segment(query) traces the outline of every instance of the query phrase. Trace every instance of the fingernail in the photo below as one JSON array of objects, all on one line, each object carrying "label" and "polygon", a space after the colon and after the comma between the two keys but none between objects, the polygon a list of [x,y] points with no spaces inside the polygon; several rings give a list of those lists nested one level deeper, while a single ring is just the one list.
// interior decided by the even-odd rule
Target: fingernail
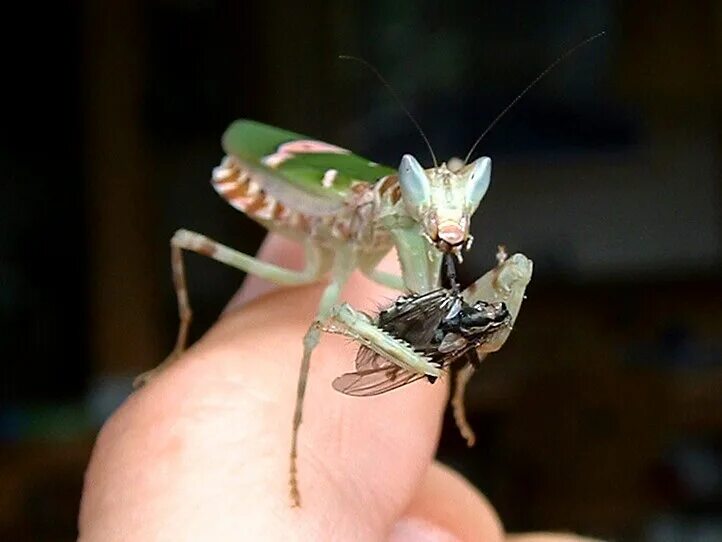
[{"label": "fingernail", "polygon": [[395,524],[390,535],[389,542],[462,542],[455,535],[437,525],[419,518],[403,518]]}]

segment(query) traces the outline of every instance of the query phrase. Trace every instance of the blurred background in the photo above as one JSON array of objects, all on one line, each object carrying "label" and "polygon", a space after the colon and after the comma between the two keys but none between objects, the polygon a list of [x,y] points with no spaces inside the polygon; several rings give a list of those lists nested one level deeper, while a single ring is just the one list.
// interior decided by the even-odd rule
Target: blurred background
[{"label": "blurred background", "polygon": [[[336,60],[338,53],[361,55],[384,73],[427,132],[439,157],[462,156],[496,114],[554,59],[590,34],[608,32],[553,71],[496,126],[478,150],[494,159],[493,184],[472,224],[476,242],[462,272],[469,281],[493,265],[497,242],[527,254],[535,263],[535,275],[514,334],[505,349],[487,360],[469,392],[470,417],[481,441],[469,451],[448,418],[438,456],[468,476],[492,501],[510,530],[562,529],[623,541],[722,541],[722,4],[712,0],[695,2],[542,0],[523,2],[368,0],[351,4],[321,0],[301,2],[235,2],[231,0],[110,0],[93,2],[13,3],[0,22],[5,61],[0,198],[0,540],[73,540],[82,476],[98,426],[129,392],[132,376],[157,364],[173,345],[177,319],[169,268],[168,240],[178,226],[197,230],[241,250],[254,253],[265,231],[217,197],[207,179],[222,155],[218,138],[231,120],[245,116],[341,145],[379,162],[394,165],[409,151],[431,165],[421,139],[382,86],[360,65]],[[196,338],[208,328],[243,278],[238,272],[197,256],[187,257]]]}]

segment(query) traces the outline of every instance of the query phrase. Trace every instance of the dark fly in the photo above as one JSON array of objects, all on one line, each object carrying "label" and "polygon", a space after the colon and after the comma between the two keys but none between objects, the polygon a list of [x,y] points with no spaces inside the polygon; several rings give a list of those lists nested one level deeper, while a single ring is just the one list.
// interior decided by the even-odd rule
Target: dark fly
[{"label": "dark fly", "polygon": [[[380,312],[376,320],[376,325],[394,338],[404,341],[440,368],[447,368],[455,362],[477,366],[480,360],[476,349],[492,338],[495,332],[510,325],[511,319],[505,303],[487,303],[479,300],[472,305],[465,302],[453,277],[449,277],[452,287],[448,289],[441,288],[430,292],[399,297],[391,307]],[[409,371],[384,358],[369,348],[362,346],[358,351],[355,362],[355,372],[344,374],[334,380],[333,386],[337,391],[354,396],[369,396],[384,393],[426,377],[434,383],[435,377]]]}]

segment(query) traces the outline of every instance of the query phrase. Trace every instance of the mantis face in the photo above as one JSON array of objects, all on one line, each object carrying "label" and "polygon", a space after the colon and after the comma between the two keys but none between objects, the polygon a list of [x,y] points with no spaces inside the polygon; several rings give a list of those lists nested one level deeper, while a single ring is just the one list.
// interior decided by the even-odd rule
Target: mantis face
[{"label": "mantis face", "polygon": [[403,155],[399,169],[399,183],[403,200],[408,213],[421,224],[425,235],[440,251],[453,253],[460,257],[461,250],[469,247],[472,239],[469,233],[470,219],[486,192],[490,183],[491,161],[489,157],[483,157],[455,171],[450,170],[444,162],[438,167],[425,170],[412,155]]}]

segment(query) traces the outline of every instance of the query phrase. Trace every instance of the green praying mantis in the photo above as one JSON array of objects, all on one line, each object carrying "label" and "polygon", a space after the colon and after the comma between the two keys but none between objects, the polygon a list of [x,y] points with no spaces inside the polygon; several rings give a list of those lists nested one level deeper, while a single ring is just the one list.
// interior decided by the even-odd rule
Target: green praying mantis
[{"label": "green praying mantis", "polygon": [[[441,370],[416,352],[412,346],[377,332],[348,305],[339,305],[341,289],[356,268],[374,281],[394,289],[422,293],[439,288],[442,260],[447,252],[458,256],[470,246],[469,221],[490,186],[491,159],[483,157],[453,172],[445,163],[425,171],[414,157],[405,155],[397,172],[332,145],[252,121],[242,120],[232,124],[222,138],[227,155],[213,172],[212,185],[225,200],[270,231],[303,244],[306,264],[300,271],[278,267],[227,247],[201,234],[181,229],[171,239],[171,262],[180,318],[180,325],[175,347],[164,366],[185,351],[191,316],[182,253],[189,250],[282,286],[309,284],[328,278],[314,321],[303,338],[303,350],[292,429],[290,479],[292,502],[300,503],[296,465],[298,438],[311,354],[318,343],[323,327],[337,321],[349,335],[361,338],[404,367],[417,373],[440,377]],[[400,277],[376,269],[378,262],[395,247],[401,267]],[[497,273],[500,277],[513,276],[506,269],[517,268],[517,256],[502,263]],[[499,297],[520,293],[507,283],[487,280],[501,286]],[[495,289],[486,286],[468,290],[489,298]],[[157,369],[138,377],[137,385],[144,383]]]},{"label": "green praying mantis", "polygon": [[[345,334],[410,374],[425,375],[433,379],[442,375],[442,368],[405,341],[384,332],[373,319],[340,302],[341,289],[355,269],[381,285],[420,295],[440,288],[442,262],[449,254],[459,259],[471,246],[470,221],[489,188],[492,162],[487,156],[468,162],[479,142],[505,113],[549,71],[578,48],[602,34],[596,34],[562,55],[526,87],[495,119],[475,142],[465,160],[439,164],[422,130],[404,107],[430,149],[434,166],[425,170],[411,154],[403,155],[398,170],[378,164],[337,146],[253,121],[243,119],[232,123],[223,136],[222,145],[226,155],[212,174],[212,187],[231,205],[272,232],[304,245],[305,267],[298,271],[273,265],[219,243],[199,233],[180,228],[171,239],[171,259],[180,323],[174,351],[159,367],[136,378],[136,385],[141,385],[185,350],[192,315],[186,283],[182,251],[192,251],[279,285],[302,285],[327,280],[316,315],[303,338],[303,347],[292,426],[289,477],[291,498],[294,505],[300,505],[297,466],[298,438],[311,355],[323,331]],[[508,338],[532,274],[532,262],[520,253],[510,257],[500,248],[497,265],[460,294],[467,303],[504,303],[509,316],[505,327],[476,349],[479,359],[500,348]],[[465,367],[458,375],[455,393],[451,401],[457,424],[470,446],[475,439],[464,415],[463,392],[474,367]],[[402,270],[399,277],[377,269],[378,262],[394,248]]]}]

